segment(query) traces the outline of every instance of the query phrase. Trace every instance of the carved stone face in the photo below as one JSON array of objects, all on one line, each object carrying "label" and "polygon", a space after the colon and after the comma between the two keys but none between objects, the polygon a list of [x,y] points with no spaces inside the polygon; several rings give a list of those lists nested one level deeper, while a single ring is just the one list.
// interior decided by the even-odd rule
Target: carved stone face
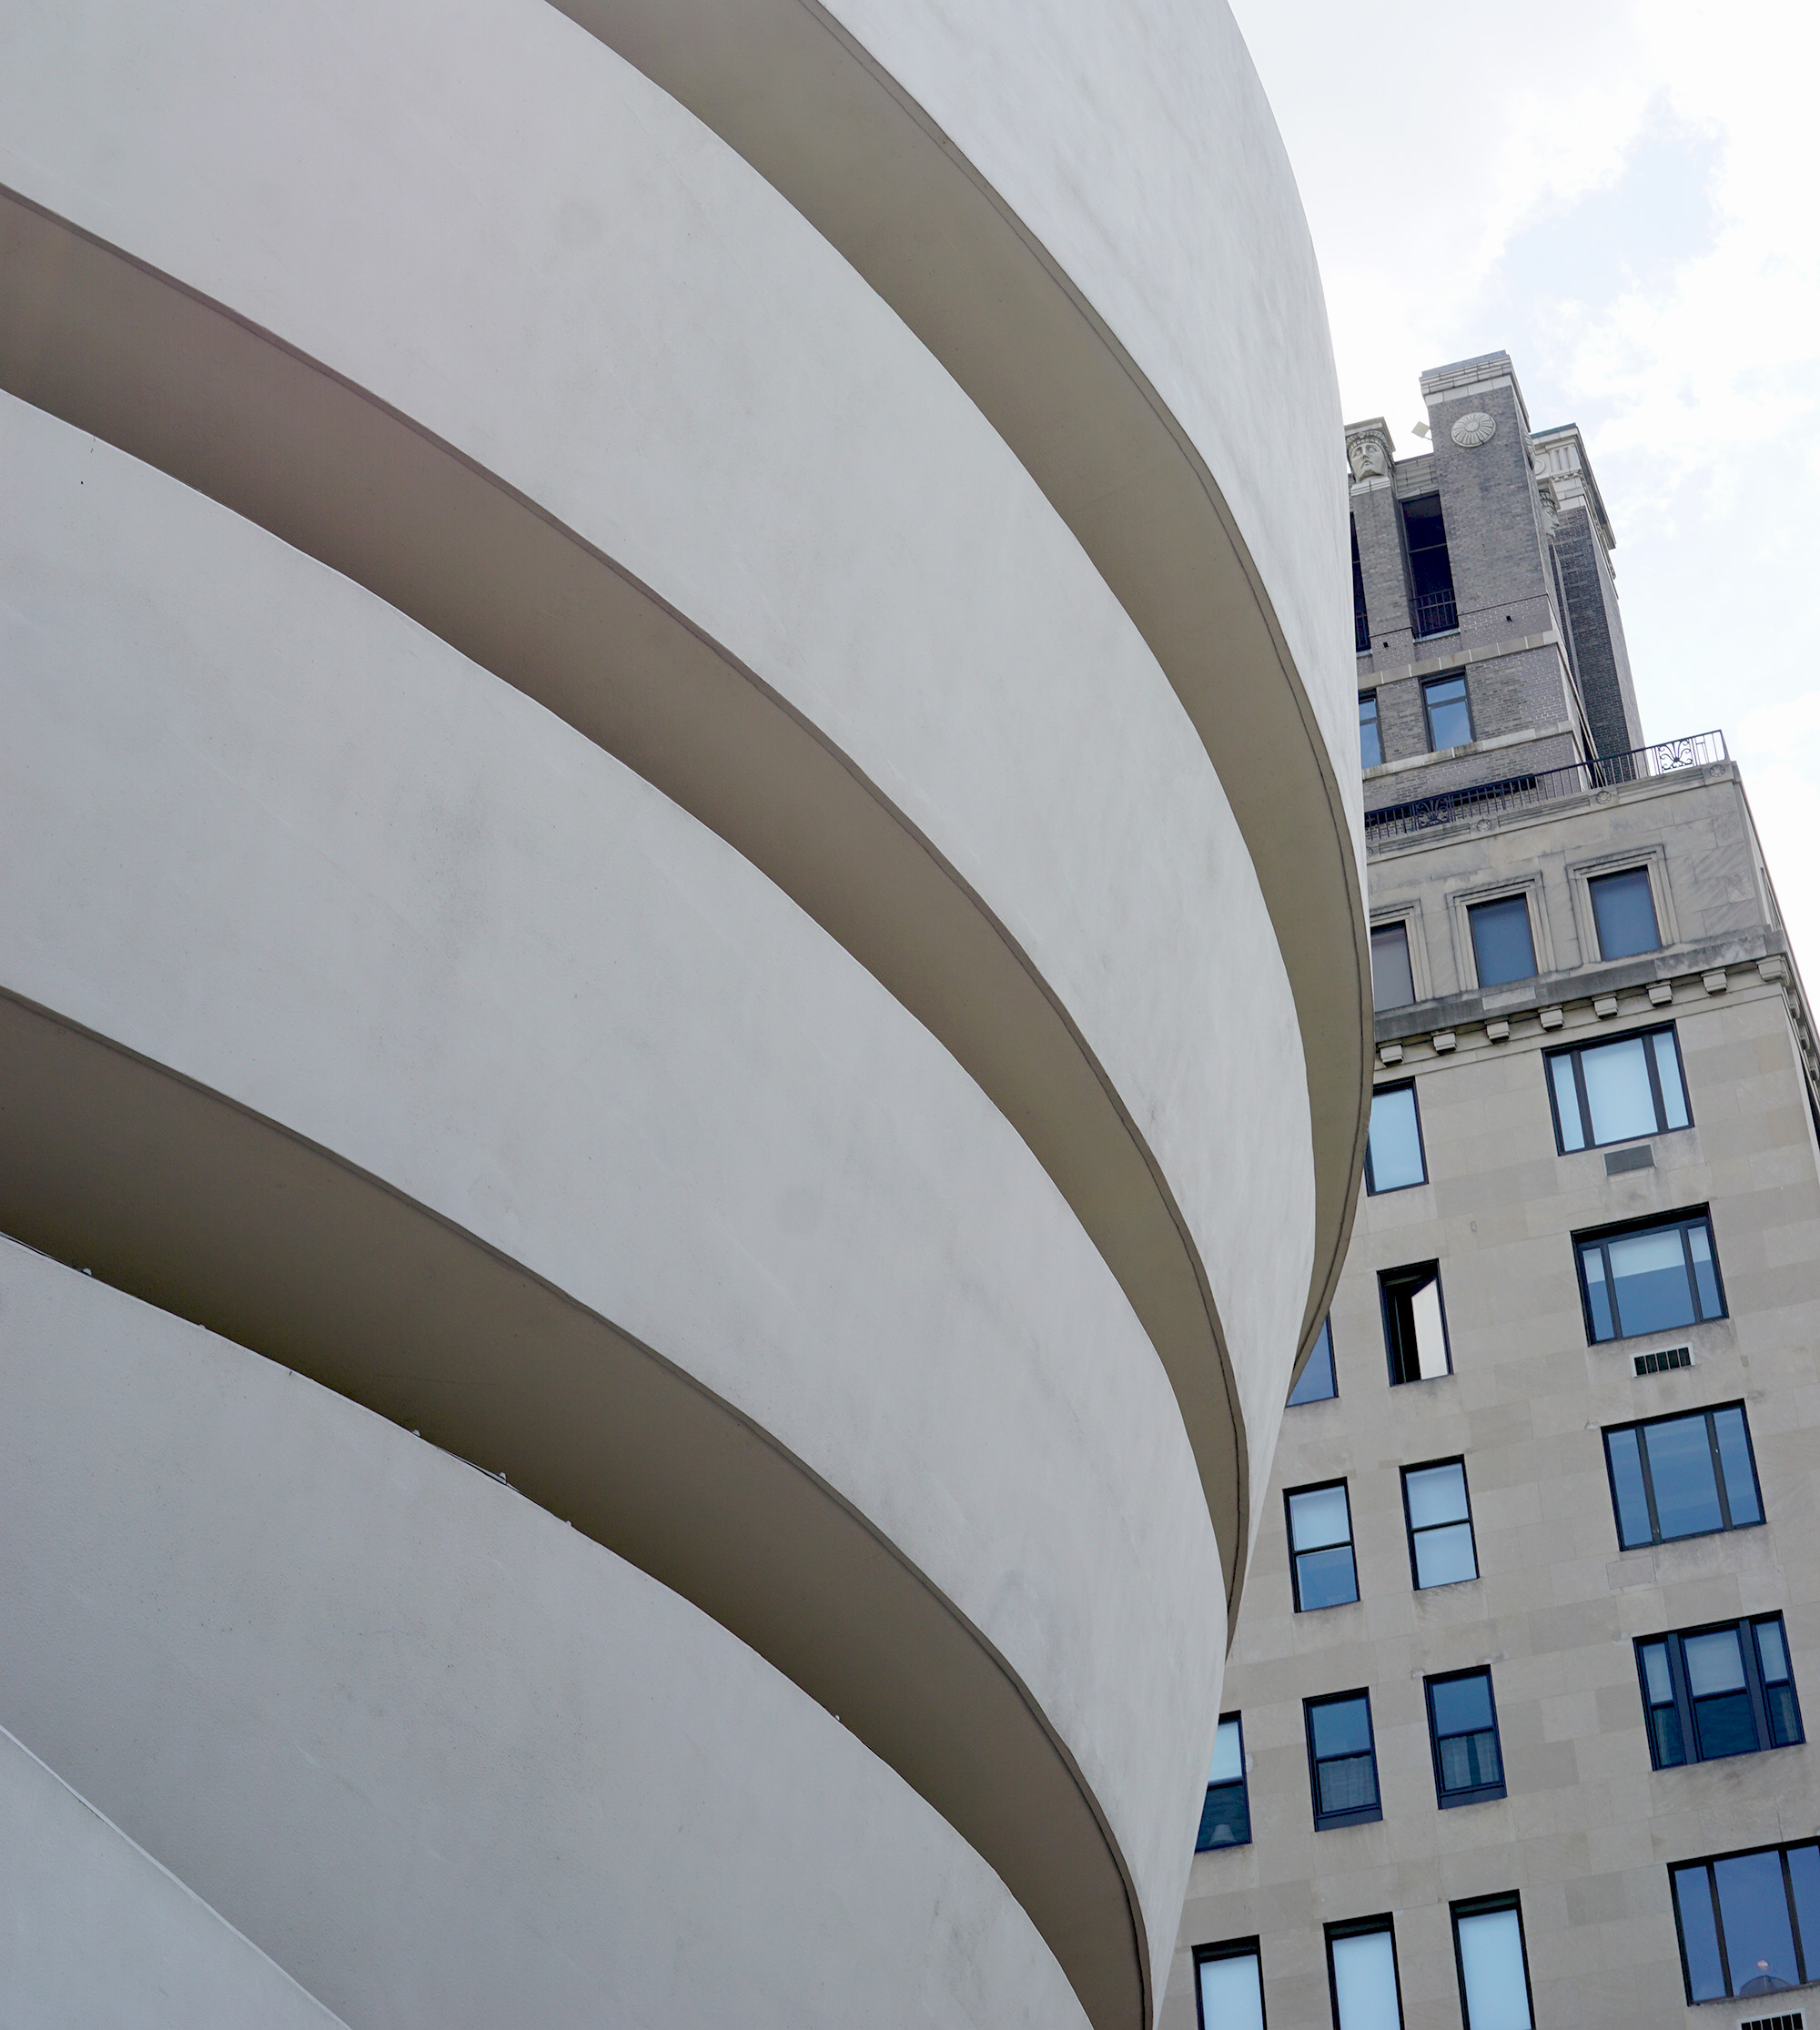
[{"label": "carved stone face", "polygon": [[1372,435],[1357,437],[1348,440],[1347,452],[1355,485],[1372,478],[1388,476],[1388,460],[1382,439]]}]

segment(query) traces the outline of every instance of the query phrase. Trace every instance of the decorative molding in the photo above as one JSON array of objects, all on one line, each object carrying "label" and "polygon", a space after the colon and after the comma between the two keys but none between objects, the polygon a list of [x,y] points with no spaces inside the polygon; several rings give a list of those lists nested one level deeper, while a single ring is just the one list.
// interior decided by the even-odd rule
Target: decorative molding
[{"label": "decorative molding", "polygon": [[1496,434],[1496,420],[1484,411],[1473,411],[1456,419],[1451,428],[1450,436],[1455,445],[1463,449],[1477,449],[1491,441]]}]

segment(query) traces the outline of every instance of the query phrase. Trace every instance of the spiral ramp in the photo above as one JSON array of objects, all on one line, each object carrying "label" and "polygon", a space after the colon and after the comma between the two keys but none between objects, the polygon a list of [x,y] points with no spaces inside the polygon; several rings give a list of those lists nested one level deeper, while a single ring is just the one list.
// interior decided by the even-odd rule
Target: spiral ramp
[{"label": "spiral ramp", "polygon": [[[192,1895],[260,1974],[349,2025],[1148,2025],[1174,1935],[1234,1604],[1290,1370],[1338,1273],[1362,1133],[1364,948],[1333,382],[1311,253],[1269,114],[1223,8],[604,1],[4,2],[0,6],[0,1722],[120,1843],[107,1894]],[[13,1950],[0,1997],[29,2016],[48,1955]],[[51,1923],[12,1896],[15,1941]]]}]

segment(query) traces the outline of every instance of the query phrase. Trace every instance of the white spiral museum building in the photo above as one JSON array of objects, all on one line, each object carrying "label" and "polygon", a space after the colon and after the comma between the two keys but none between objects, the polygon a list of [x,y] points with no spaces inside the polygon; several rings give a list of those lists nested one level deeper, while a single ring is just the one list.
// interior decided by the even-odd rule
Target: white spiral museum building
[{"label": "white spiral museum building", "polygon": [[1339,1272],[1360,1147],[1367,976],[1338,406],[1314,261],[1284,155],[1240,40],[1218,0],[0,0],[0,2016],[32,2025],[1146,2028],[1170,1955],[1217,1718],[1222,1657],[1291,1369]]}]

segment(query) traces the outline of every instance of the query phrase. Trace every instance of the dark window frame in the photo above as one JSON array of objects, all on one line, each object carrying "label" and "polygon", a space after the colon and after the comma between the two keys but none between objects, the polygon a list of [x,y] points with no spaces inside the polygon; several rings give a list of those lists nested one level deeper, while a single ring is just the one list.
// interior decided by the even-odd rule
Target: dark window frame
[{"label": "dark window frame", "polygon": [[1193,1954],[1194,1983],[1198,2030],[1221,2030],[1219,2025],[1209,2026],[1205,2023],[1201,1989],[1201,1968],[1206,1964],[1224,1959],[1250,1957],[1257,1964],[1261,2020],[1268,2030],[1268,2004],[1262,1974],[1261,1936],[1255,1934],[1248,1937],[1221,1941],[1197,1946]]},{"label": "dark window frame", "polygon": [[[1482,1575],[1478,1566],[1475,1520],[1473,1517],[1470,1484],[1462,1454],[1411,1463],[1400,1468],[1400,1480],[1413,1591],[1440,1591],[1450,1585],[1476,1582]],[[1466,1520],[1471,1542],[1475,1570],[1471,1580],[1446,1581],[1426,1587],[1421,1581],[1415,1538],[1436,1529],[1457,1527],[1457,1524],[1423,1525],[1420,1530],[1413,1521],[1408,1490],[1409,1475],[1448,1466],[1459,1466],[1467,1510]]]},{"label": "dark window frame", "polygon": [[[1730,1315],[1718,1246],[1708,1203],[1572,1232],[1571,1239],[1588,1346],[1615,1345],[1626,1339],[1653,1337],[1727,1318]],[[1677,1230],[1682,1241],[1684,1266],[1694,1315],[1685,1321],[1646,1328],[1637,1332],[1625,1331],[1617,1303],[1617,1287],[1612,1270],[1608,1244],[1642,1233]],[[1598,1335],[1585,1266],[1583,1249],[1600,1247],[1615,1331],[1606,1336]],[[1705,1227],[1718,1309],[1709,1316],[1703,1312],[1688,1230],[1701,1224]]]},{"label": "dark window frame", "polygon": [[[1734,1984],[1721,1905],[1714,1869],[1719,1863],[1772,1853],[1779,1857],[1800,1981],[1795,1985],[1806,1985],[1820,1978],[1820,1964],[1809,1971],[1807,1949],[1802,1935],[1788,1857],[1795,1850],[1820,1846],[1820,1842],[1811,1838],[1694,1856],[1667,1864],[1671,1907],[1674,1919],[1678,1950],[1684,1978],[1684,1990],[1690,2006],[1704,2005],[1694,2002],[1679,1896],[1674,1883],[1678,1873],[1704,1867],[1726,1995],[1705,1999],[1756,2002],[1767,1996],[1744,1996]],[[1769,1994],[1788,1993],[1790,1989],[1769,1990]],[[1820,1958],[1820,1941],[1815,1941],[1815,1954]]]},{"label": "dark window frame", "polygon": [[[1429,1675],[1424,1678],[1424,1706],[1428,1722],[1438,1809],[1448,1809],[1502,1800],[1508,1796],[1508,1781],[1491,1666],[1480,1665]],[[1441,1748],[1441,1738],[1432,1701],[1434,1687],[1471,1678],[1484,1679],[1491,1716],[1491,1732],[1496,1748],[1500,1774],[1497,1782],[1451,1790],[1444,1783]]]},{"label": "dark window frame", "polygon": [[[1704,1752],[1683,1650],[1686,1640],[1710,1634],[1736,1631],[1757,1738],[1755,1748],[1732,1753],[1764,1753],[1805,1743],[1805,1735],[1785,1616],[1778,1611],[1634,1638],[1633,1646],[1653,1769],[1659,1771],[1693,1766],[1703,1762],[1731,1760],[1733,1755],[1708,1756]],[[1776,1624],[1788,1669],[1787,1688],[1794,1711],[1795,1734],[1790,1741],[1777,1741],[1768,1702],[1768,1682],[1764,1673],[1758,1629],[1768,1623]],[[1672,1694],[1667,1709],[1673,1711],[1684,1753],[1677,1761],[1663,1761],[1654,1716],[1663,1705],[1652,1699],[1644,1651],[1661,1645],[1666,1649]]]},{"label": "dark window frame", "polygon": [[[1218,1727],[1233,1724],[1239,1729],[1239,1775],[1236,1783],[1217,1784],[1209,1781],[1206,1787],[1200,1824],[1197,1835],[1195,1853],[1224,1852],[1253,1843],[1253,1835],[1249,1792],[1249,1776],[1246,1767],[1242,1712],[1235,1712],[1219,1715]],[[1244,1838],[1223,1842],[1207,1841],[1208,1810],[1214,1792],[1236,1790],[1243,1799]]]},{"label": "dark window frame", "polygon": [[[1382,1777],[1376,1758],[1375,1725],[1371,1712],[1369,1687],[1359,1687],[1350,1691],[1310,1697],[1303,1699],[1305,1742],[1315,1831],[1320,1832],[1382,1822]],[[1362,1700],[1365,1710],[1368,1747],[1376,1801],[1372,1805],[1340,1812],[1323,1812],[1320,1804],[1320,1762],[1352,1759],[1338,1757],[1317,1758],[1312,1715],[1318,1709]]]},{"label": "dark window frame", "polygon": [[1416,1096],[1416,1079],[1410,1077],[1372,1086],[1371,1100],[1373,1109],[1380,1097],[1405,1091],[1410,1095],[1421,1173],[1420,1177],[1409,1183],[1380,1187],[1375,1183],[1370,1144],[1369,1110],[1364,1171],[1367,1196],[1382,1196],[1426,1186],[1431,1180],[1427,1166],[1425,1141],[1420,1102]]},{"label": "dark window frame", "polygon": [[[1411,1386],[1423,1381],[1434,1381],[1452,1376],[1451,1334],[1447,1321],[1444,1291],[1438,1257],[1426,1262],[1401,1264],[1378,1272],[1381,1315],[1390,1386]],[[1432,1269],[1447,1364],[1442,1375],[1422,1376],[1419,1373],[1400,1377],[1397,1371],[1398,1338],[1392,1324],[1391,1301],[1389,1278],[1406,1278],[1423,1269]]]},{"label": "dark window frame", "polygon": [[[1373,991],[1374,1013],[1388,1013],[1403,1007],[1417,1005],[1421,997],[1416,992],[1410,917],[1402,916],[1372,923],[1370,926],[1370,949],[1373,955]],[[1379,1005],[1377,1002],[1377,983],[1375,958],[1378,938],[1391,933],[1400,934],[1403,943],[1403,964],[1410,975],[1410,999]]]},{"label": "dark window frame", "polygon": [[1511,1910],[1517,1917],[1519,1943],[1524,1978],[1527,2013],[1532,2026],[1535,2020],[1532,1983],[1527,1953],[1527,1940],[1520,1892],[1511,1891],[1495,1894],[1451,1902],[1449,1907],[1458,1985],[1465,2030],[1472,2030],[1460,1935],[1461,1920]]},{"label": "dark window frame", "polygon": [[1330,2009],[1335,2030],[1341,2030],[1333,1949],[1335,1943],[1351,1938],[1387,1934],[1390,1938],[1397,2019],[1400,2025],[1406,2021],[1401,1996],[1400,1963],[1392,1913],[1385,1913],[1327,1924],[1324,1927],[1325,1954],[1329,1983]]},{"label": "dark window frame", "polygon": [[[1349,1480],[1343,1476],[1318,1482],[1285,1489],[1283,1496],[1294,1609],[1297,1613],[1327,1611],[1331,1608],[1358,1603],[1362,1597],[1359,1583],[1356,1524],[1351,1514]],[[1336,1487],[1340,1490],[1346,1504],[1348,1535],[1344,1542],[1352,1558],[1354,1593],[1352,1601],[1335,1601],[1320,1607],[1304,1608],[1301,1598],[1299,1553],[1296,1543],[1294,1516],[1290,1504],[1293,1497],[1324,1491]],[[1312,1547],[1310,1552],[1340,1548],[1336,1544]]]},{"label": "dark window frame", "polygon": [[[1689,1131],[1694,1122],[1676,1022],[1668,1021],[1542,1052],[1543,1070],[1558,1154],[1583,1154],[1629,1142],[1651,1139],[1653,1136]],[[1658,1126],[1643,1135],[1631,1135],[1603,1142],[1593,1137],[1591,1108],[1581,1060],[1586,1053],[1635,1039],[1645,1040],[1644,1056]],[[1649,1039],[1665,1034],[1671,1038],[1682,1091],[1683,1106],[1688,1116],[1685,1129],[1669,1126],[1655,1050],[1649,1046]],[[1552,1065],[1562,1058],[1572,1059],[1573,1083],[1584,1140],[1576,1150],[1566,1147]]]},{"label": "dark window frame", "polygon": [[[1383,760],[1381,719],[1379,707],[1379,694],[1376,687],[1359,693],[1361,747],[1361,771],[1382,765]],[[1377,741],[1379,752],[1377,762],[1365,761],[1363,752],[1363,735],[1366,720],[1365,707],[1369,704],[1370,708],[1370,724]]]},{"label": "dark window frame", "polygon": [[[1406,570],[1412,637],[1418,640],[1459,631],[1458,591],[1451,570],[1451,545],[1439,489],[1399,500],[1397,516]],[[1425,523],[1430,518],[1425,511],[1432,502],[1432,520],[1439,533],[1437,541],[1418,546],[1411,541],[1411,510],[1422,510],[1416,518]],[[1440,570],[1417,562],[1438,552],[1441,561]],[[1425,589],[1421,582],[1425,577],[1432,581]]]},{"label": "dark window frame", "polygon": [[[1601,1429],[1619,1546],[1622,1550],[1652,1549],[1664,1542],[1683,1542],[1741,1529],[1766,1526],[1766,1514],[1746,1408],[1742,1399],[1650,1418],[1634,1419]],[[1662,1537],[1647,1442],[1640,1441],[1637,1449],[1652,1534],[1648,1543],[1626,1543],[1610,1442],[1615,1434],[1704,1417],[1717,1496],[1723,1520],[1717,1530],[1689,1532],[1668,1538]],[[1723,1410],[1738,1409],[1759,1512],[1755,1521],[1731,1521],[1731,1504],[1714,1419]]]},{"label": "dark window frame", "polygon": [[[1424,727],[1429,752],[1435,753],[1474,743],[1479,736],[1473,719],[1469,682],[1465,669],[1439,672],[1420,682]],[[1450,742],[1445,750],[1437,743],[1431,694],[1436,688],[1456,683],[1461,687],[1460,699],[1445,701],[1449,708],[1456,704],[1465,712],[1468,738],[1463,742]]]},{"label": "dark window frame", "polygon": [[1361,655],[1370,652],[1371,641],[1368,610],[1363,583],[1361,561],[1357,538],[1356,516],[1349,515],[1350,540],[1356,653]]},{"label": "dark window frame", "polygon": [[[1330,1315],[1324,1318],[1315,1344],[1302,1370],[1302,1375],[1286,1399],[1286,1407],[1307,1407],[1314,1403],[1337,1399],[1340,1395]],[[1299,1397],[1299,1389],[1316,1367],[1323,1342],[1325,1346],[1325,1367],[1330,1386],[1324,1395]]]}]

